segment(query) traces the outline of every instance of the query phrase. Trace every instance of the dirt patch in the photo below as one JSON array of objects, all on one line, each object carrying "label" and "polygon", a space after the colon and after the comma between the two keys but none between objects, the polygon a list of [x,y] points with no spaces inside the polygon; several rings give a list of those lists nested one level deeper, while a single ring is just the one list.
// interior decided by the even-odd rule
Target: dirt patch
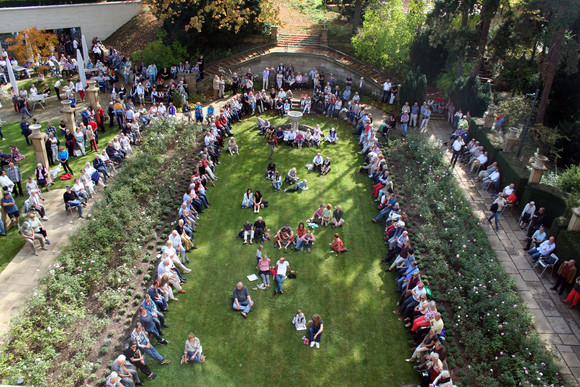
[{"label": "dirt patch", "polygon": [[144,6],[142,12],[134,17],[126,23],[105,40],[106,47],[112,46],[125,55],[130,55],[135,51],[143,49],[150,42],[156,39],[156,31],[161,26],[161,22],[153,15],[148,7]]}]

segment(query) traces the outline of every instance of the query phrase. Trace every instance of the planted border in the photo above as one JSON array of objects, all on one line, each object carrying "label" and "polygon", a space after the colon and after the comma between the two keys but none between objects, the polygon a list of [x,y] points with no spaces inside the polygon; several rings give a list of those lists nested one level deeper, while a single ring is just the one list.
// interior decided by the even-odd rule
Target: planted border
[{"label": "planted border", "polygon": [[397,143],[387,150],[390,159],[397,166],[393,170],[397,185],[404,189],[407,198],[412,204],[408,211],[413,220],[413,230],[420,240],[417,244],[419,251],[424,251],[421,267],[425,269],[431,285],[436,288],[436,298],[447,308],[444,317],[447,331],[455,340],[460,356],[454,356],[455,350],[452,345],[453,364],[461,368],[456,374],[464,383],[489,386],[562,384],[562,380],[554,363],[553,357],[532,327],[532,316],[517,294],[512,280],[505,272],[489,243],[485,232],[473,215],[470,204],[463,195],[454,177],[450,173],[439,149],[429,142],[415,137],[406,143]]},{"label": "planted border", "polygon": [[197,127],[163,121],[149,127],[135,156],[125,161],[121,171],[106,191],[103,198],[86,217],[82,227],[73,233],[36,290],[26,301],[19,316],[13,320],[0,355],[0,378],[14,385],[19,378],[26,385],[50,385],[57,379],[60,385],[76,385],[97,380],[95,372],[101,364],[101,358],[109,353],[112,346],[117,350],[133,321],[135,300],[141,297],[139,286],[145,287],[151,276],[147,271],[153,270],[149,253],[144,253],[149,243],[158,239],[156,227],[164,213],[173,211],[173,196],[185,188],[177,173],[164,173],[164,171],[181,171],[188,163],[181,155],[191,154],[197,143]]}]

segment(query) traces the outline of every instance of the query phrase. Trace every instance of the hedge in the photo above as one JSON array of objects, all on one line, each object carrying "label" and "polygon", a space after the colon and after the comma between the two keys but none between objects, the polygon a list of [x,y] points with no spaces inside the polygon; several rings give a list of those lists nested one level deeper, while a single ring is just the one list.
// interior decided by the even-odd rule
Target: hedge
[{"label": "hedge", "polygon": [[580,268],[580,232],[576,231],[570,231],[566,229],[562,229],[559,233],[556,239],[556,247],[555,254],[559,257],[561,262],[572,259],[576,260],[577,262],[576,266]]},{"label": "hedge", "polygon": [[501,182],[500,187],[504,187],[509,184],[514,183],[517,197],[521,199],[525,188],[528,183],[529,175],[530,173],[523,163],[517,158],[515,154],[501,151],[502,152],[498,152],[496,160],[500,171],[500,178]]},{"label": "hedge", "polygon": [[484,147],[484,150],[488,152],[488,158],[489,162],[493,162],[497,160],[497,154],[501,151],[503,151],[503,146],[497,146],[492,143],[489,129],[478,126],[476,134],[475,139],[480,142],[480,145]]},{"label": "hedge", "polygon": [[551,225],[554,219],[564,214],[566,210],[566,203],[565,194],[560,190],[554,187],[542,184],[534,183],[528,183],[525,187],[523,195],[521,199],[521,203],[527,203],[530,201],[534,201],[537,208],[544,207],[546,210],[546,219],[544,223],[545,226]]}]

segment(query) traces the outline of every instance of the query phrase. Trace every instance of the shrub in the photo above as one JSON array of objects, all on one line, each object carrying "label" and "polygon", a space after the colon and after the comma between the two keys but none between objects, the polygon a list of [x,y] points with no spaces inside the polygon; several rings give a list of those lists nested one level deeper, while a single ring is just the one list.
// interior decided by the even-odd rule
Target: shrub
[{"label": "shrub", "polygon": [[571,208],[577,207],[579,205],[580,195],[580,165],[575,165],[567,168],[560,176],[558,182],[558,187],[564,192],[570,195],[567,201],[568,207]]},{"label": "shrub", "polygon": [[417,68],[409,70],[402,84],[400,94],[400,100],[403,104],[408,101],[411,106],[416,102],[420,104],[425,100],[425,96],[427,84],[427,79],[425,75],[420,72],[420,68],[418,66]]},{"label": "shrub", "polygon": [[[386,152],[401,165],[401,173],[394,177],[396,185],[404,187],[409,201],[420,205],[411,216],[416,224],[413,231],[417,235],[432,236],[421,240],[429,254],[426,263],[421,255],[417,258],[428,277],[431,288],[436,290],[433,297],[441,305],[445,305],[445,328],[449,333],[447,341],[456,366],[471,365],[464,376],[486,386],[556,384],[561,383],[552,355],[531,328],[531,316],[513,288],[513,282],[506,274],[489,243],[485,232],[473,215],[472,209],[443,160],[438,147],[409,136],[408,143],[390,147]],[[460,343],[463,350],[459,351],[456,341]]]},{"label": "shrub", "polygon": [[472,117],[481,117],[493,100],[491,90],[491,86],[488,81],[483,86],[477,76],[470,76],[468,77],[461,77],[456,79],[451,86],[449,92],[449,96],[454,103],[456,107],[462,109],[465,113],[470,110]]}]

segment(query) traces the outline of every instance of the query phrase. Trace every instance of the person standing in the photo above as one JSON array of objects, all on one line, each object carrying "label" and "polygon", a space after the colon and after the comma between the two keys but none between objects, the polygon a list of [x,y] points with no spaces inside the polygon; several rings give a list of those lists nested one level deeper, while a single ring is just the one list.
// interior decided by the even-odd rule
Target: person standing
[{"label": "person standing", "polygon": [[464,144],[465,145],[463,140],[461,137],[457,137],[453,143],[452,145],[453,151],[452,159],[451,159],[450,163],[452,168],[454,168],[463,148]]},{"label": "person standing", "polygon": [[[561,295],[565,289],[569,284],[573,284],[576,277],[577,271],[575,264],[575,260],[570,260],[563,263],[559,268],[557,273],[558,275],[558,279],[554,286],[550,290],[555,290]],[[558,287],[561,289],[558,291]]]},{"label": "person standing", "polygon": [[409,115],[406,111],[404,112],[403,112],[400,119],[401,133],[401,134],[404,140],[405,139],[407,135],[407,130],[409,119]]},{"label": "person standing", "polygon": [[14,184],[15,188],[13,192],[15,193],[15,197],[22,196],[23,196],[23,192],[21,184],[22,176],[22,174],[18,166],[11,162],[10,161],[7,171],[7,175],[8,177],[12,182]]},{"label": "person standing", "polygon": [[310,346],[312,349],[315,345],[317,349],[320,348],[320,342],[321,338],[324,328],[323,321],[318,314],[313,314],[312,320],[308,321],[308,324],[313,324],[309,328],[309,332]]},{"label": "person standing", "polygon": [[358,94],[360,99],[362,100],[363,93],[364,87],[365,82],[364,77],[361,77],[359,81],[358,90]]},{"label": "person standing", "polygon": [[390,95],[391,85],[390,79],[388,79],[384,82],[383,87],[383,92],[381,100],[385,103],[390,99]]},{"label": "person standing", "polygon": [[492,214],[487,220],[491,225],[491,220],[495,218],[495,223],[496,231],[499,231],[499,215],[505,206],[506,200],[504,197],[503,193],[501,193],[498,198],[494,201],[489,210],[493,213]]},{"label": "person standing", "polygon": [[286,261],[284,257],[282,257],[277,261],[275,269],[277,270],[275,279],[277,284],[277,285],[274,291],[274,295],[278,293],[282,294],[284,293],[282,287],[283,282],[285,281],[287,272],[290,270],[290,265],[288,261]]},{"label": "person standing", "polygon": [[28,122],[26,116],[25,118],[23,113],[22,121],[20,124],[21,133],[25,138],[26,142],[28,146],[32,144],[31,143],[28,137],[32,134],[31,130],[30,129],[30,123]]},{"label": "person standing", "polygon": [[269,79],[270,71],[268,67],[266,67],[262,75],[262,82],[263,84],[262,89],[267,90],[268,88],[269,83]]},{"label": "person standing", "polygon": [[[12,222],[12,218],[16,220],[16,225],[20,228],[19,218],[20,214],[17,206],[14,199],[8,191],[4,191],[4,195],[1,201],[2,206],[4,210]],[[10,223],[5,226],[8,227]]]},{"label": "person standing", "polygon": [[55,93],[57,97],[58,101],[61,101],[60,92],[60,88],[62,83],[62,79],[58,79],[54,84]]}]

